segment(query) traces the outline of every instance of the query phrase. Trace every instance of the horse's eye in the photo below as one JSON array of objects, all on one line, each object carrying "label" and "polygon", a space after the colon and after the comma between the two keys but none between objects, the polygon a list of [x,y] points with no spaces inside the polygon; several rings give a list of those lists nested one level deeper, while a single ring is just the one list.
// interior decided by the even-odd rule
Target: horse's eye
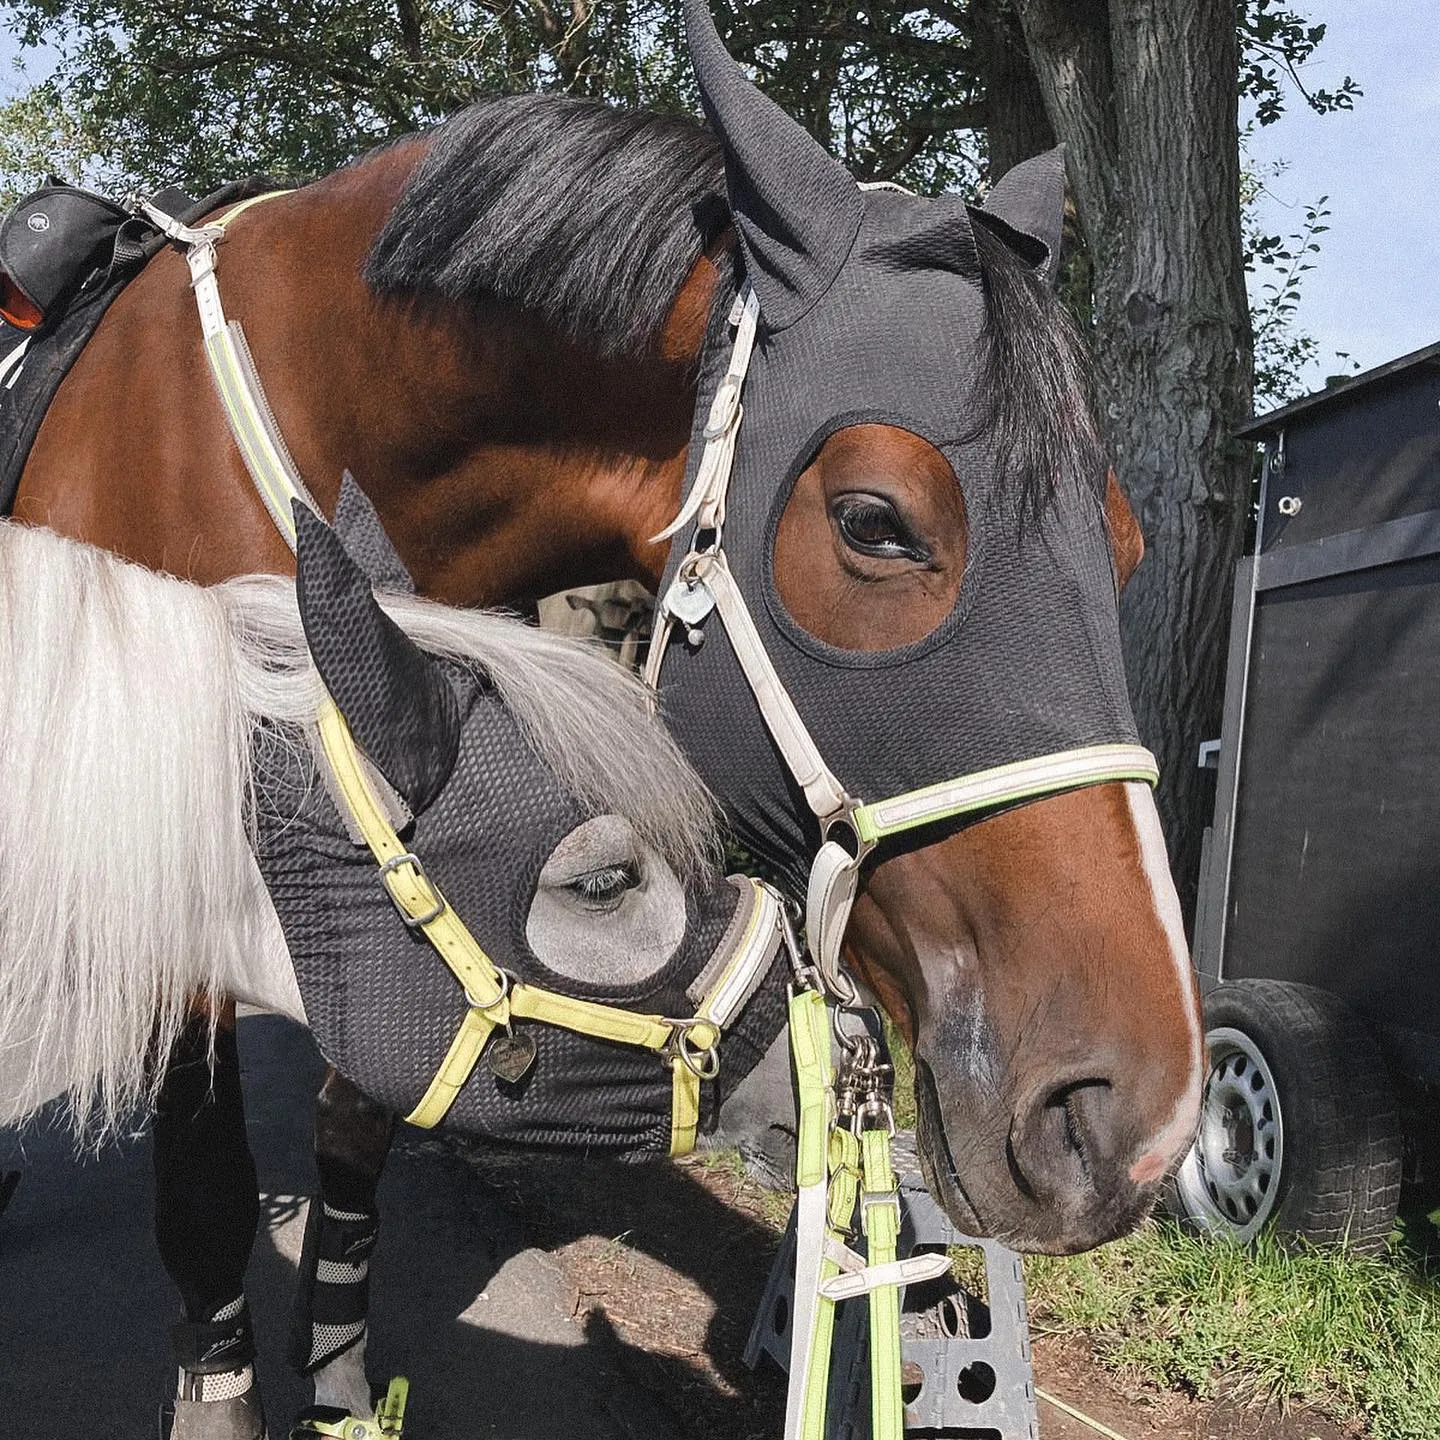
[{"label": "horse's eye", "polygon": [[843,539],[850,548],[863,555],[879,558],[927,561],[930,557],[929,549],[913,536],[890,501],[874,494],[852,493],[838,497],[833,506],[833,513]]},{"label": "horse's eye", "polygon": [[638,868],[634,861],[618,864],[606,865],[576,876],[565,887],[590,910],[609,911],[617,908],[627,892],[637,887],[640,880]]}]

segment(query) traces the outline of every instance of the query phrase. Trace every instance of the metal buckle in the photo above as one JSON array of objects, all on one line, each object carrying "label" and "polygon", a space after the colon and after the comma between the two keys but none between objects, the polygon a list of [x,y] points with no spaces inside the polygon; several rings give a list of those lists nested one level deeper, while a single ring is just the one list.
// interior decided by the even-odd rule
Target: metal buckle
[{"label": "metal buckle", "polygon": [[[448,905],[436,886],[431,882],[419,858],[413,852],[405,851],[383,862],[379,868],[382,885],[407,927],[414,929],[420,929],[436,920],[448,909]],[[426,887],[434,898],[432,908],[421,916],[412,916],[396,895],[386,878],[404,865],[411,866],[420,882]]]},{"label": "metal buckle", "polygon": [[898,1187],[884,1192],[867,1192],[862,1189],[859,1202],[860,1222],[860,1232],[868,1236],[869,1232],[868,1212],[873,1207],[883,1205],[894,1207],[898,1216],[900,1205],[900,1193]]}]

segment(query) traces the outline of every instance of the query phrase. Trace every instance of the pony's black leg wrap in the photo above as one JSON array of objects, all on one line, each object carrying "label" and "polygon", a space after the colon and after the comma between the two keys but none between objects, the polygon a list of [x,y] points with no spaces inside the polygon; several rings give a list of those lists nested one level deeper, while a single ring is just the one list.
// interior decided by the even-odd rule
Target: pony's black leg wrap
[{"label": "pony's black leg wrap", "polygon": [[156,1187],[155,1233],[163,1264],[181,1295],[184,1319],[171,1333],[178,1372],[176,1399],[162,1411],[161,1433],[176,1440],[263,1440],[266,1431],[253,1371],[254,1346],[243,1291],[244,1275],[259,1222],[257,1177],[245,1126],[238,1053],[233,1029],[216,1028],[212,1066],[209,1022],[199,1016],[186,1025],[169,1059],[151,1133]]},{"label": "pony's black leg wrap", "polygon": [[209,1054],[209,1024],[198,1016],[183,1031],[169,1060],[152,1127],[152,1148],[156,1188],[155,1234],[163,1264],[182,1297],[185,1320],[205,1323],[242,1294],[244,1277],[258,1224],[259,1207],[256,1171],[246,1132],[235,1033],[222,1027],[215,1031],[213,1069]]},{"label": "pony's black leg wrap", "polygon": [[369,1264],[378,1233],[378,1216],[373,1212],[340,1212],[326,1204],[322,1195],[311,1199],[299,1268],[296,1302],[292,1320],[290,1361],[299,1372],[307,1376],[356,1345],[365,1335],[369,1300]]},{"label": "pony's black leg wrap", "polygon": [[[240,1374],[253,1366],[255,1355],[253,1333],[248,1308],[241,1298],[219,1309],[215,1318],[207,1321],[182,1321],[171,1329],[171,1341],[176,1361],[182,1372],[182,1388],[191,1391],[182,1398],[205,1399],[205,1383],[208,1378]],[[210,1386],[212,1392],[221,1387]]]},{"label": "pony's black leg wrap", "polygon": [[394,1117],[332,1068],[316,1101],[316,1157],[322,1193],[311,1201],[302,1254],[291,1331],[290,1361],[302,1374],[311,1374],[359,1343],[365,1336],[369,1297],[369,1262],[378,1231],[376,1192],[393,1134]]}]

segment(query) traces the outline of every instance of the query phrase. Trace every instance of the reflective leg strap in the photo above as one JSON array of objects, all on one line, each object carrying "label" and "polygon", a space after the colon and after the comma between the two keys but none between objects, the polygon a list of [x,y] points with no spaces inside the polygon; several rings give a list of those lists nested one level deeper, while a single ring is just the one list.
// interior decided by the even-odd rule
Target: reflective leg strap
[{"label": "reflective leg strap", "polygon": [[[872,1429],[872,1440],[903,1440],[903,1409],[899,1323],[899,1290],[895,1284],[883,1284],[869,1290]],[[900,1224],[897,1182],[891,1163],[889,1129],[879,1128],[864,1131],[860,1139],[863,1161],[862,1227],[867,1239],[867,1267],[872,1269],[895,1263]]]}]

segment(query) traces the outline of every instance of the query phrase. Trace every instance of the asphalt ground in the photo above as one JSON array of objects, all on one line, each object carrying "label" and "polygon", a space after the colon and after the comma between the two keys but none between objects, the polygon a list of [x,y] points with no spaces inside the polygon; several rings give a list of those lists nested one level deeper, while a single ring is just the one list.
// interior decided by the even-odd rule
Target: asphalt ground
[{"label": "asphalt ground", "polygon": [[[405,1136],[390,1159],[381,1189],[382,1230],[372,1270],[371,1379],[402,1373],[412,1382],[406,1440],[548,1440],[560,1434],[595,1440],[671,1440],[673,1421],[627,1378],[609,1340],[590,1341],[576,1319],[577,1295],[553,1260],[524,1242],[520,1224],[440,1141]],[[19,1168],[23,1178],[0,1219],[0,1406],[8,1440],[66,1440],[87,1435],[112,1440],[154,1440],[158,1405],[174,1383],[166,1332],[176,1317],[176,1301],[151,1239],[153,1194],[148,1141],[143,1135],[78,1160],[68,1137],[42,1122],[20,1133],[0,1129],[0,1173]],[[283,1360],[306,1202],[316,1183],[309,1135],[322,1063],[306,1032],[272,1016],[249,1016],[239,1026],[248,1122],[260,1178],[263,1218],[246,1282],[260,1350],[257,1367],[273,1440],[280,1440],[309,1393]]]}]

